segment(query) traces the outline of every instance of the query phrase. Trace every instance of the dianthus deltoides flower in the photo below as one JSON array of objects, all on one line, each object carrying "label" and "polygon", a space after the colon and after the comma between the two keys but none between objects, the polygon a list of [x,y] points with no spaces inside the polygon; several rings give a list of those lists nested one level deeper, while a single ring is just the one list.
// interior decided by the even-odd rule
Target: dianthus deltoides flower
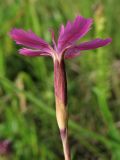
[{"label": "dianthus deltoides flower", "polygon": [[65,68],[64,60],[67,59],[74,58],[82,54],[82,51],[87,50],[95,49],[109,44],[112,40],[109,38],[105,39],[101,39],[99,38],[89,41],[78,44],[76,42],[82,38],[90,30],[92,23],[92,19],[87,19],[81,16],[77,16],[73,22],[68,21],[66,25],[67,26],[61,25],[59,32],[58,39],[56,42],[54,35],[54,31],[51,32],[53,45],[52,46],[32,32],[33,31],[25,31],[21,29],[13,29],[10,33],[11,38],[16,41],[17,44],[25,46],[26,47],[19,50],[19,54],[26,56],[34,57],[35,56],[47,56],[52,58],[53,59],[54,67],[54,87],[55,91],[56,107],[56,115],[62,141],[63,145],[65,160],[70,160],[70,151],[68,141],[68,122],[67,101],[67,84]]},{"label": "dianthus deltoides flower", "polygon": [[10,153],[11,149],[11,141],[6,139],[7,140],[0,140],[0,155],[8,155]]}]

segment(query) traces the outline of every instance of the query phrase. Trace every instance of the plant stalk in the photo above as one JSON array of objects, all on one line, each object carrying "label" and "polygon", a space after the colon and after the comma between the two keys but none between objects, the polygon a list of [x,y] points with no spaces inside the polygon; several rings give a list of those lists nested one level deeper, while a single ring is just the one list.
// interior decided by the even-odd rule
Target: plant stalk
[{"label": "plant stalk", "polygon": [[62,142],[64,154],[65,160],[71,160],[70,155],[70,149],[68,139],[68,118],[67,101],[67,82],[65,68],[64,60],[58,61],[59,60],[55,60],[54,65],[54,86],[55,92],[56,108],[56,116],[59,129],[60,130],[60,134]]}]

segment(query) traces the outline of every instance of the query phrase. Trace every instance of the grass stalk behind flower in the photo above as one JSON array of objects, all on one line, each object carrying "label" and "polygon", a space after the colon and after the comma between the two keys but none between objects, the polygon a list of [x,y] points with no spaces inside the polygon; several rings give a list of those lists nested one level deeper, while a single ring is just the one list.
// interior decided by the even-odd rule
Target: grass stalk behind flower
[{"label": "grass stalk behind flower", "polygon": [[0,47],[0,76],[4,76],[5,74],[5,61],[4,56],[5,58],[2,47]]},{"label": "grass stalk behind flower", "polygon": [[[35,1],[33,1],[29,0],[29,1],[25,3],[25,5],[28,10],[28,12],[25,17],[27,24],[24,26],[28,26],[26,27],[29,28],[29,26],[33,26],[32,27],[35,32],[35,33],[40,34],[43,27],[42,23],[41,25],[40,22],[40,18],[39,20],[38,15],[36,9]],[[35,58],[37,59],[32,59],[32,66],[36,76],[39,80],[43,82],[44,80],[45,82],[45,78],[43,78],[47,76],[46,66],[44,60],[45,59],[42,59],[38,58],[40,59]],[[35,69],[36,67],[37,69],[37,70]]]},{"label": "grass stalk behind flower", "polygon": [[[96,63],[94,64],[98,66],[96,69],[96,81],[97,79],[96,85],[94,89],[98,101],[100,112],[101,110],[102,117],[104,122],[108,129],[108,135],[112,138],[117,140],[115,141],[120,141],[120,134],[116,127],[113,116],[108,105],[108,98],[110,97],[109,93],[110,87],[108,82],[109,80],[111,67],[110,69],[111,60],[110,58],[110,54],[107,50],[103,50],[103,48],[101,48],[97,50],[96,59]],[[104,6],[101,4],[96,8],[95,13],[95,36],[104,36],[105,30],[106,18],[104,15]],[[113,159],[117,160],[120,159],[120,156],[119,147],[115,147],[113,143],[113,146],[111,146],[111,150],[113,153]]]}]

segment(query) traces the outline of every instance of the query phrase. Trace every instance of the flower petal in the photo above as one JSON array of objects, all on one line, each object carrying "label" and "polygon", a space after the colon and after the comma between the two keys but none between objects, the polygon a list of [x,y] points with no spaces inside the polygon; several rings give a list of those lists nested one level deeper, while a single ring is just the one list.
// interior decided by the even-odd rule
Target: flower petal
[{"label": "flower petal", "polygon": [[98,38],[96,39],[95,39],[91,41],[81,43],[79,46],[77,46],[78,49],[82,51],[83,50],[89,50],[98,48],[109,44],[112,40],[111,38],[103,39]]},{"label": "flower petal", "polygon": [[110,42],[111,44],[112,39],[110,38],[105,39],[101,39],[97,38],[99,39],[95,39],[91,41],[81,43],[81,44],[77,46],[77,45],[70,48],[66,51],[65,55],[65,59],[73,58],[80,55],[80,51],[87,50],[95,49],[109,44]]},{"label": "flower petal", "polygon": [[77,16],[75,20],[73,21],[75,22],[69,22],[68,20],[66,27],[62,26],[64,25],[61,26],[58,40],[58,50],[60,51],[65,48],[65,47],[70,45],[72,44],[82,37],[90,30],[90,26],[92,25],[92,19],[86,19],[81,16]]},{"label": "flower petal", "polygon": [[19,54],[26,56],[34,57],[35,56],[51,56],[49,53],[41,51],[42,50],[36,50],[25,48],[23,48],[19,50]]},{"label": "flower petal", "polygon": [[50,49],[49,44],[42,39],[40,38],[31,31],[25,31],[21,29],[13,29],[10,33],[11,38],[16,41],[17,44],[26,46],[27,47],[38,49],[45,51],[48,51],[48,53]]},{"label": "flower petal", "polygon": [[53,46],[54,49],[57,50],[57,47],[55,39],[55,34],[53,29],[48,30],[50,31],[52,40]]},{"label": "flower petal", "polygon": [[70,48],[65,52],[64,58],[67,59],[71,59],[80,55],[80,50],[79,50],[74,47]]}]

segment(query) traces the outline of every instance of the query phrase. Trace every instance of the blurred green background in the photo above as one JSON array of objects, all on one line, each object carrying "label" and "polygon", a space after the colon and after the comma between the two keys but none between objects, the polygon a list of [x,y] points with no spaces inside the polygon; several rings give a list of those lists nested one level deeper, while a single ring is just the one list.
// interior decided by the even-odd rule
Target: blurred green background
[{"label": "blurred green background", "polygon": [[64,159],[63,156],[62,148],[55,116],[54,90],[53,87],[53,64],[51,59],[47,58],[34,58],[24,57],[18,54],[18,50],[20,47],[13,42],[8,35],[9,31],[15,27],[26,29],[31,29],[42,38],[51,43],[51,38],[48,30],[52,28],[58,33],[59,26],[63,23],[65,24],[68,19],[72,20],[79,14],[87,18],[91,17],[95,20],[92,29],[82,40],[85,41],[97,37],[105,38],[108,37],[112,37],[113,41],[111,45],[95,50],[83,52],[83,56],[70,60],[66,60],[66,64],[68,80],[68,103],[70,118],[69,125],[70,143],[72,156],[72,160],[120,160],[120,134],[119,130],[120,126],[120,0],[114,0],[49,0],[0,0],[0,140],[9,139],[12,144],[12,149],[10,154],[8,155],[1,156],[0,160],[59,160]]}]

